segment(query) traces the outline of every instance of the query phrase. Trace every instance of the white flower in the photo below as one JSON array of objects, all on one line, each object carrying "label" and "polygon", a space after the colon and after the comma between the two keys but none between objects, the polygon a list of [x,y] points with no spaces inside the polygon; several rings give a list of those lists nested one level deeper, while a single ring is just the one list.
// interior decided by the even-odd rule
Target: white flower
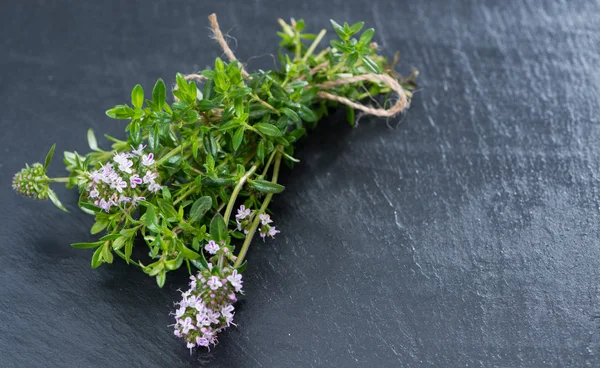
[{"label": "white flower", "polygon": [[244,207],[246,206],[242,205],[241,205],[236,216],[236,219],[241,220],[245,219],[245,218],[251,214],[251,210]]},{"label": "white flower", "polygon": [[226,278],[229,282],[234,288],[236,292],[240,292],[241,291],[243,282],[242,281],[242,275],[238,274],[237,270],[233,270],[233,271],[231,275]]},{"label": "white flower", "polygon": [[148,187],[148,190],[154,193],[158,192],[159,191],[163,188],[162,187],[160,184],[155,183],[151,183]]},{"label": "white flower", "polygon": [[144,166],[150,166],[154,164],[154,157],[153,153],[149,153],[148,155],[143,155],[142,157],[142,161],[141,161]]},{"label": "white flower", "polygon": [[157,173],[151,171],[147,171],[144,177],[143,178],[143,182],[147,184],[151,184],[155,182],[153,181],[158,177]]},{"label": "white flower", "polygon": [[219,277],[217,276],[211,276],[208,281],[207,284],[210,288],[212,290],[216,290],[222,286],[223,285],[219,279]]},{"label": "white flower", "polygon": [[266,225],[272,222],[271,218],[270,220],[270,215],[266,214],[260,214],[259,217],[261,221],[262,225]]},{"label": "white flower", "polygon": [[137,149],[133,149],[133,146],[130,147],[132,147],[132,151],[131,151],[134,155],[141,156],[143,155],[143,151],[146,146],[141,144],[140,144]]},{"label": "white flower", "polygon": [[212,240],[210,240],[207,244],[204,249],[209,253],[214,255],[215,254],[219,251],[220,247]]}]

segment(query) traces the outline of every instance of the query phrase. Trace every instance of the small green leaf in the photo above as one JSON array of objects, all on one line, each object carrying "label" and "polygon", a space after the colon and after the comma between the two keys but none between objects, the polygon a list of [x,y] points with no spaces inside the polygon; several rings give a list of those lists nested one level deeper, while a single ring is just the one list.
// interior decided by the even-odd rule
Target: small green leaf
[{"label": "small green leaf", "polygon": [[212,207],[212,201],[211,197],[207,196],[203,196],[196,200],[193,204],[190,211],[189,221],[193,223],[193,222],[197,222],[201,220],[209,209]]},{"label": "small green leaf", "polygon": [[187,259],[192,260],[200,260],[201,256],[197,253],[190,249],[185,246],[182,242],[178,241],[177,246],[178,244],[178,248],[183,256]]},{"label": "small green leaf", "polygon": [[159,78],[156,83],[153,89],[152,96],[153,101],[158,111],[161,111],[165,102],[166,98],[166,89],[165,84],[163,80]]},{"label": "small green leaf", "polygon": [[53,144],[50,149],[45,158],[44,165],[44,170],[46,170],[49,166],[53,157],[56,145],[57,144]]},{"label": "small green leaf", "polygon": [[162,269],[156,276],[156,281],[159,288],[162,288],[164,286],[166,279],[166,270]]},{"label": "small green leaf", "polygon": [[131,93],[131,97],[132,105],[137,108],[142,108],[144,99],[144,92],[142,86],[138,83],[133,89]]},{"label": "small green leaf", "polygon": [[359,55],[358,52],[354,51],[349,54],[348,55],[346,59],[346,65],[351,68],[358,60]]},{"label": "small green leaf", "polygon": [[98,247],[94,253],[91,260],[91,267],[94,268],[94,269],[99,267],[103,262],[102,255],[103,251],[103,247]]},{"label": "small green leaf", "polygon": [[333,28],[340,38],[344,39],[345,40],[349,37],[344,30],[344,28],[336,22],[334,20],[330,19],[331,25],[332,23]]},{"label": "small green leaf", "polygon": [[160,126],[156,123],[153,128],[150,132],[148,138],[148,142],[151,150],[155,152],[158,150],[160,142]]},{"label": "small green leaf", "polygon": [[247,260],[244,260],[244,261],[241,265],[236,268],[237,272],[241,274],[245,271],[247,264]]},{"label": "small green leaf", "polygon": [[258,143],[256,155],[257,155],[257,159],[262,163],[264,163],[265,156],[264,141],[262,140]]},{"label": "small green leaf", "polygon": [[228,231],[223,216],[217,212],[211,221],[210,226],[210,234],[213,240],[217,241],[220,240],[224,240],[227,236]]},{"label": "small green leaf", "polygon": [[372,28],[368,28],[370,29],[365,30],[361,36],[359,40],[359,44],[362,45],[366,45],[370,42],[373,37],[375,33],[374,29]]},{"label": "small green leaf", "polygon": [[283,113],[295,123],[299,123],[300,122],[300,118],[296,112],[289,108],[285,107],[284,107],[279,110]]},{"label": "small green leaf", "polygon": [[350,27],[350,32],[351,34],[355,34],[359,32],[363,27],[364,26],[364,22],[361,21],[356,23],[351,26]]},{"label": "small green leaf", "polygon": [[103,244],[105,242],[101,241],[96,241],[98,242],[85,242],[75,243],[71,244],[72,247],[80,249],[88,249],[95,248]]},{"label": "small green leaf", "polygon": [[300,118],[306,122],[314,122],[318,120],[317,116],[313,110],[308,107],[304,105],[300,105],[299,109],[298,109],[297,113],[300,117]]},{"label": "small green leaf", "polygon": [[125,259],[128,264],[129,264],[131,257],[133,245],[133,241],[134,240],[130,239],[126,242],[125,247]]},{"label": "small green leaf", "polygon": [[114,119],[128,119],[132,118],[135,114],[135,110],[134,110],[129,107],[125,105],[118,105],[111,109],[106,111],[106,115]]},{"label": "small green leaf", "polygon": [[237,150],[241,144],[243,140],[244,136],[244,132],[245,130],[244,126],[240,126],[235,132],[233,136],[233,144],[234,150]]},{"label": "small green leaf", "polygon": [[108,241],[104,243],[104,245],[99,249],[102,249],[102,257],[105,262],[110,264],[111,263],[113,262],[113,255],[111,251],[110,244]]},{"label": "small green leaf", "polygon": [[280,136],[281,132],[275,125],[267,123],[259,123],[252,126],[256,129],[261,133],[266,135],[269,136]]},{"label": "small green leaf", "polygon": [[120,237],[114,240],[112,244],[113,249],[118,250],[122,248],[125,244],[125,242],[129,240],[129,238],[124,236],[120,236]]},{"label": "small green leaf", "polygon": [[145,219],[147,228],[153,232],[158,233],[160,232],[160,229],[158,221],[156,214],[156,212],[153,205],[149,205],[146,210]]},{"label": "small green leaf", "polygon": [[251,186],[255,188],[257,190],[261,192],[268,193],[278,193],[282,192],[285,188],[284,186],[279,184],[270,182],[271,181],[262,180],[258,179],[260,180],[254,180],[250,181]]},{"label": "small green leaf", "polygon": [[48,190],[48,194],[49,198],[54,205],[65,212],[69,212],[62,204],[58,198],[56,194],[53,190],[49,189]]},{"label": "small green leaf", "polygon": [[90,127],[90,129],[88,129],[87,136],[88,144],[91,150],[96,151],[101,151],[98,147],[97,141],[93,131]]},{"label": "small green leaf", "polygon": [[370,71],[373,73],[379,74],[381,72],[379,67],[377,63],[376,63],[371,59],[367,56],[363,55],[362,58],[363,65]]}]

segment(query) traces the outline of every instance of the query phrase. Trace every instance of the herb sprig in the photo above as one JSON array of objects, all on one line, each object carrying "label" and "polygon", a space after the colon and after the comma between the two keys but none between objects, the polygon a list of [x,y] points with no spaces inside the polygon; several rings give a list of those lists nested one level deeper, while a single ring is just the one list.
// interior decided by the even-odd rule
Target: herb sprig
[{"label": "herb sprig", "polygon": [[[101,149],[92,130],[88,131],[87,139],[91,152],[81,155],[76,152],[64,152],[64,160],[69,176],[64,178],[50,178],[45,174],[54,152],[54,145],[47,156],[44,165],[34,164],[15,175],[13,186],[18,193],[38,199],[49,199],[62,210],[66,210],[48,184],[54,182],[65,182],[68,188],[79,188],[78,208],[96,217],[91,234],[105,233],[98,241],[72,244],[73,247],[94,249],[91,262],[93,268],[114,261],[114,254],[155,278],[159,287],[163,287],[168,272],[185,267],[192,276],[189,290],[184,293],[176,314],[175,334],[185,339],[190,347],[215,345],[217,333],[231,324],[236,294],[242,293],[241,275],[246,267],[246,254],[256,233],[262,238],[273,237],[279,232],[273,224],[268,208],[273,196],[286,189],[278,181],[282,162],[291,166],[298,161],[294,156],[294,144],[331,109],[341,104],[346,105],[349,124],[355,123],[354,108],[379,116],[391,116],[405,109],[414,89],[416,73],[404,79],[393,71],[393,65],[377,52],[373,28],[363,30],[364,22],[341,25],[332,20],[333,29],[339,38],[330,42],[330,47],[318,49],[327,31],[322,30],[317,34],[306,33],[304,20],[278,21],[282,28],[279,56],[281,69],[248,73],[236,59],[224,40],[215,16],[210,15],[213,30],[230,62],[217,58],[213,68],[188,75],[176,74],[172,103],[167,102],[167,86],[160,78],[149,94],[138,84],[131,90],[131,104],[118,105],[105,112],[110,118],[127,121],[125,140],[105,136],[112,143],[110,151]],[[362,105],[360,101],[375,96],[396,94],[399,100],[387,109]],[[149,248],[149,260],[132,260],[133,241],[141,237]]]}]

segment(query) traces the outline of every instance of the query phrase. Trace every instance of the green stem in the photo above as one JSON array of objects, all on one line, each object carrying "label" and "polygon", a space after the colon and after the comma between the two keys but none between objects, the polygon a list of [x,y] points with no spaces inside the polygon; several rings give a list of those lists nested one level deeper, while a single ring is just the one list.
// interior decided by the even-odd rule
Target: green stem
[{"label": "green stem", "polygon": [[[269,193],[265,198],[258,212],[255,217],[244,242],[234,265],[235,268],[239,267],[242,263],[245,257],[253,237],[260,223],[260,219],[259,214],[264,213],[266,210],[273,196],[273,193]],[[273,175],[271,182],[273,183],[277,183],[282,156],[280,151],[278,153],[275,160]]]},{"label": "green stem", "polygon": [[307,51],[302,59],[305,63],[307,61],[309,56],[313,53],[316,48],[325,35],[327,30],[323,29],[322,29],[313,42]]},{"label": "green stem", "polygon": [[184,199],[196,189],[193,183],[192,184],[188,190],[186,192],[173,202],[173,205],[175,205]]},{"label": "green stem", "polygon": [[275,155],[278,151],[277,147],[272,153],[269,158],[261,175],[261,177],[264,177],[268,171],[268,170],[270,167],[272,161]]},{"label": "green stem", "polygon": [[186,148],[187,145],[189,145],[189,141],[182,144],[182,145],[177,147],[173,149],[156,161],[156,164],[157,166],[161,164],[168,159],[176,154],[180,151],[182,152],[184,148]]},{"label": "green stem", "polygon": [[48,181],[51,182],[60,182],[65,183],[69,182],[70,178],[68,177],[59,177],[57,178],[48,178]]},{"label": "green stem", "polygon": [[239,181],[233,191],[226,209],[224,216],[224,220],[226,225],[229,223],[229,219],[234,206],[238,195],[247,179],[255,172],[258,166],[256,164],[251,167]]}]

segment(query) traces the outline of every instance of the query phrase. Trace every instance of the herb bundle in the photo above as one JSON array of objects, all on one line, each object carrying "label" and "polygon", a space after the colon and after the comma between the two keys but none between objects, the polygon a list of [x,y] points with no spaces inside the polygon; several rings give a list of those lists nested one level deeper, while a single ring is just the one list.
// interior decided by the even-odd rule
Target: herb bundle
[{"label": "herb bundle", "polygon": [[[167,273],[183,267],[191,274],[190,289],[184,292],[175,312],[174,334],[186,340],[189,349],[198,346],[209,347],[217,343],[217,333],[233,323],[234,303],[242,291],[242,274],[246,267],[246,254],[256,233],[263,238],[276,236],[279,232],[269,214],[268,207],[274,195],[285,190],[278,182],[281,164],[294,165],[294,144],[334,106],[346,105],[349,124],[355,123],[354,109],[373,115],[389,117],[407,109],[416,73],[403,79],[392,70],[397,58],[391,63],[377,53],[377,45],[373,43],[374,29],[362,30],[363,22],[350,25],[331,22],[339,39],[331,41],[330,47],[318,49],[327,31],[316,34],[304,33],[304,21],[279,22],[282,28],[279,57],[282,66],[280,70],[248,73],[235,57],[225,41],[214,14],[209,17],[215,37],[229,59],[228,63],[217,57],[213,69],[189,75],[177,74],[173,92],[174,102],[170,104],[166,101],[167,87],[160,78],[148,97],[139,84],[131,91],[131,105],[119,105],[105,112],[109,117],[126,121],[127,140],[106,136],[113,144],[109,152],[100,148],[93,132],[89,129],[87,137],[91,153],[64,152],[64,160],[69,177],[50,178],[45,174],[53,156],[55,145],[49,152],[43,165],[38,163],[28,166],[15,175],[12,186],[19,194],[37,199],[49,199],[60,209],[67,211],[49,185],[55,182],[64,182],[68,188],[79,188],[79,209],[96,217],[91,234],[105,233],[97,242],[71,244],[76,248],[94,249],[91,262],[93,268],[113,261],[115,255],[155,278],[159,287],[164,286]],[[387,108],[366,106],[358,102],[375,96],[396,94],[397,101]],[[131,259],[135,239],[143,239],[149,249],[149,260]]]}]

